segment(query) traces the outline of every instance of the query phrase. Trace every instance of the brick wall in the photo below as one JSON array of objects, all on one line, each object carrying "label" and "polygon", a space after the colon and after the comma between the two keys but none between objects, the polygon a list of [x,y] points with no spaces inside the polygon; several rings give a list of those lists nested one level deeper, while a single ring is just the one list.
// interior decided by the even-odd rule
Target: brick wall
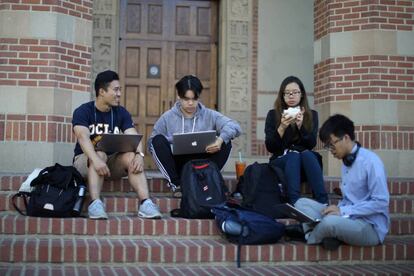
[{"label": "brick wall", "polygon": [[371,99],[396,100],[414,100],[414,57],[395,56],[373,55],[369,56],[365,55],[364,56],[340,57],[327,59],[319,63],[314,66],[315,82],[315,104],[320,104],[330,102]]},{"label": "brick wall", "polygon": [[81,18],[88,20],[92,20],[92,0],[2,0],[0,4],[0,10],[20,10],[33,11],[54,12],[68,15]]},{"label": "brick wall", "polygon": [[[324,115],[331,115],[337,112],[335,107],[345,110],[353,107],[370,106],[376,110],[369,111],[365,110],[358,114],[352,114],[355,123],[356,139],[365,147],[375,150],[383,151],[387,150],[389,154],[383,157],[384,163],[398,168],[397,170],[408,172],[406,163],[400,160],[408,159],[409,151],[414,150],[414,126],[406,117],[409,112],[410,102],[414,101],[414,57],[409,45],[401,44],[410,39],[398,41],[399,37],[410,38],[414,28],[414,1],[367,0],[355,1],[338,1],[316,0],[314,6],[314,39],[335,45],[335,43],[345,43],[342,48],[350,47],[345,51],[328,51],[321,53],[321,57],[328,57],[314,64],[315,104],[325,111]],[[373,54],[367,54],[367,50],[353,46],[364,43],[368,46],[381,40],[381,45],[372,47]],[[392,115],[390,120],[383,123],[387,110],[378,110],[389,106],[398,113]],[[371,111],[371,118],[367,121],[361,117]],[[380,34],[382,39],[376,40],[375,36],[370,34]],[[339,33],[354,32],[352,36],[339,34]],[[389,171],[389,175],[395,175],[400,172]],[[327,36],[331,33],[338,33],[338,36]],[[322,147],[319,141],[317,148]]]},{"label": "brick wall", "polygon": [[10,38],[0,38],[0,85],[43,87],[56,87],[80,91],[90,91],[91,47],[67,43],[55,40],[31,39],[22,38],[18,39]]},{"label": "brick wall", "polygon": [[320,0],[316,0],[314,6],[314,16],[315,20],[314,29],[314,35],[316,40],[330,33],[349,31],[354,31],[374,29],[389,30],[397,30],[412,31],[414,23],[413,17],[414,9],[414,1],[410,0],[401,1],[387,0],[370,0],[350,1],[336,0],[332,1]]},{"label": "brick wall", "polygon": [[71,117],[63,116],[54,116],[32,115],[9,114],[5,115],[0,114],[0,140],[5,142],[10,141],[48,142],[54,143],[56,142],[71,143],[75,143],[75,138],[72,131],[71,121]]},{"label": "brick wall", "polygon": [[[64,164],[70,162],[73,152],[65,147],[55,147],[54,143],[68,144],[76,142],[72,131],[71,120],[72,105],[89,97],[91,89],[90,82],[92,48],[91,41],[88,37],[92,28],[92,0],[2,0],[0,4],[0,16],[6,16],[4,22],[8,23],[8,31],[0,33],[0,91],[3,98],[0,107],[0,141],[2,145],[3,154],[11,154],[9,159],[0,160],[1,171],[26,172],[33,166],[39,167],[57,162]],[[23,20],[17,29],[10,28],[14,17],[18,20]],[[40,148],[47,151],[49,155],[37,160],[33,158],[40,154]],[[50,24],[48,19],[54,20],[56,29],[42,24]],[[10,105],[6,105],[7,97],[13,97]],[[20,92],[8,94],[8,90]],[[31,17],[27,21],[21,19]],[[19,27],[24,31],[19,33]],[[42,17],[46,19],[43,23]]]}]

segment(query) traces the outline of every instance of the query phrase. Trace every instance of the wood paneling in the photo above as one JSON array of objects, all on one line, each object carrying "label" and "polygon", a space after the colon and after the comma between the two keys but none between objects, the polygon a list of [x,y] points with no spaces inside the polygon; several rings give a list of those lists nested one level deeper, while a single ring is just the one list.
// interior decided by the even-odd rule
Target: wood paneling
[{"label": "wood paneling", "polygon": [[[189,74],[197,75],[202,81],[205,88],[201,97],[201,101],[210,108],[217,108],[217,5],[216,1],[189,1],[167,0],[121,0],[120,21],[120,72],[121,83],[124,88],[122,98],[123,105],[130,111],[137,126],[138,131],[143,134],[146,141],[152,130],[154,124],[161,114],[170,108],[174,103],[176,99],[175,83],[182,77]],[[146,164],[153,168],[151,157],[146,157]]]}]

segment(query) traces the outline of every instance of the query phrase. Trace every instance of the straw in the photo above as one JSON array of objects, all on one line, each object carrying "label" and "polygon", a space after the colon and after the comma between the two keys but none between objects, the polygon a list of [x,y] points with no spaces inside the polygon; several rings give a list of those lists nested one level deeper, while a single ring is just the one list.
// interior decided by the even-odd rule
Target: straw
[{"label": "straw", "polygon": [[239,160],[241,164],[242,162],[242,158],[241,151],[239,151]]}]

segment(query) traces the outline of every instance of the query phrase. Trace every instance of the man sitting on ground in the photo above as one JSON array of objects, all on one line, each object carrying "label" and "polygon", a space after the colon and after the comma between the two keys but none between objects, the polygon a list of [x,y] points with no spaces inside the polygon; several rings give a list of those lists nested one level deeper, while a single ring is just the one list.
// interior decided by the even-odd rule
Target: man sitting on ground
[{"label": "man sitting on ground", "polygon": [[104,178],[113,179],[118,179],[127,175],[131,185],[141,200],[138,210],[138,216],[145,218],[161,218],[161,214],[157,205],[153,203],[149,197],[148,186],[144,170],[144,156],[142,146],[140,142],[135,152],[117,153],[108,153],[100,151],[96,151],[94,142],[98,136],[105,133],[123,134],[137,134],[131,116],[127,110],[120,105],[121,87],[117,73],[108,70],[98,74],[95,81],[95,86],[96,100],[83,104],[74,111],[72,120],[73,130],[77,140],[74,152],[74,157],[73,164],[88,182],[89,193],[92,201],[88,207],[88,214],[90,219],[108,219],[104,204],[101,200],[100,195]]},{"label": "man sitting on ground", "polygon": [[382,243],[388,231],[390,222],[389,217],[389,194],[384,166],[380,158],[373,152],[364,148],[355,140],[354,125],[350,119],[342,115],[332,115],[322,126],[319,135],[320,139],[336,159],[343,159],[341,189],[343,197],[337,205],[327,206],[307,198],[301,198],[295,204],[296,208],[314,218],[322,219],[318,224],[303,224],[303,228],[295,226],[287,226],[287,236],[297,236],[299,232],[306,240],[308,244],[321,244],[326,250],[336,250],[342,242],[353,245],[362,246],[373,246]]}]

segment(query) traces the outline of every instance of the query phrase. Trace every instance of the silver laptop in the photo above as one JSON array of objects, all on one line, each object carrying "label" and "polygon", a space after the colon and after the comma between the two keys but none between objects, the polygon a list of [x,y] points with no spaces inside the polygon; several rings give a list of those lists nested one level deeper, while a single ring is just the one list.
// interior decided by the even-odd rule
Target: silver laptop
[{"label": "silver laptop", "polygon": [[173,134],[173,139],[172,150],[174,155],[195,154],[200,153],[204,153],[207,146],[215,142],[216,138],[216,130],[210,130],[206,131],[187,133]]},{"label": "silver laptop", "polygon": [[112,153],[117,152],[135,152],[139,143],[143,136],[144,135],[138,134],[102,134],[101,140],[97,143],[96,150]]},{"label": "silver laptop", "polygon": [[317,223],[321,220],[319,219],[315,219],[309,216],[288,203],[284,203],[286,204],[281,204],[277,206],[278,210],[279,211],[287,217],[294,219],[302,223]]}]

